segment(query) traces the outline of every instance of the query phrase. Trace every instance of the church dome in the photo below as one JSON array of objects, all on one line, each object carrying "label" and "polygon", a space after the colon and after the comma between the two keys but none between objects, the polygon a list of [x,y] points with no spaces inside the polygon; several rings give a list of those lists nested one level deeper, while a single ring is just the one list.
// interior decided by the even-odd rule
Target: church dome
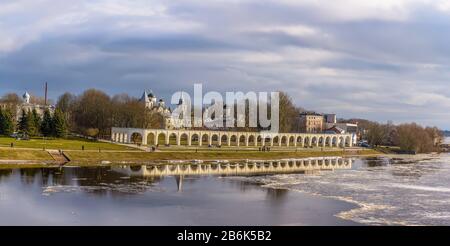
[{"label": "church dome", "polygon": [[27,91],[23,94],[23,98],[25,102],[25,103],[29,103],[30,101],[30,95]]}]

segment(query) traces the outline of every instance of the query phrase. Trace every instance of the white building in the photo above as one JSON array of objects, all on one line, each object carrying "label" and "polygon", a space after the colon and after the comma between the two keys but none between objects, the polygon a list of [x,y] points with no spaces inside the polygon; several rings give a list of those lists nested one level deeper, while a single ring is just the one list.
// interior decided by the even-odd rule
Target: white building
[{"label": "white building", "polygon": [[[16,109],[15,110],[16,121],[19,121],[22,116],[22,111],[28,112],[32,112],[34,109],[40,117],[42,117],[44,113],[45,110],[48,109],[52,115],[54,113],[55,107],[54,105],[44,105],[33,103],[32,102],[32,98],[30,94],[26,91],[22,96],[22,100],[19,104],[15,105]],[[11,108],[13,111],[14,109],[11,104],[2,103],[4,104],[0,104],[0,107],[5,108]]]},{"label": "white building", "polygon": [[[164,124],[163,128],[168,129],[174,129],[178,128],[175,126],[180,126],[182,122],[182,116],[177,117],[173,117],[172,114],[172,110],[167,106],[162,98],[158,100],[157,99],[153,92],[151,91],[144,90],[144,92],[140,100],[140,101],[144,103],[146,108],[155,113],[158,113],[162,115],[164,119]],[[183,104],[183,98],[180,98],[178,105],[181,105],[185,107],[188,106]]]}]

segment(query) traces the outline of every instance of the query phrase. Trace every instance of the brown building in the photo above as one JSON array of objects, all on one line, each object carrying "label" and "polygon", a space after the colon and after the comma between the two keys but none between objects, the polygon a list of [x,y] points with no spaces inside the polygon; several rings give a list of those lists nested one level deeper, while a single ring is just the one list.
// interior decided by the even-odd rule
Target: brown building
[{"label": "brown building", "polygon": [[304,133],[319,133],[323,132],[324,122],[324,116],[321,114],[316,113],[312,112],[304,112],[300,114],[299,123],[299,132]]}]

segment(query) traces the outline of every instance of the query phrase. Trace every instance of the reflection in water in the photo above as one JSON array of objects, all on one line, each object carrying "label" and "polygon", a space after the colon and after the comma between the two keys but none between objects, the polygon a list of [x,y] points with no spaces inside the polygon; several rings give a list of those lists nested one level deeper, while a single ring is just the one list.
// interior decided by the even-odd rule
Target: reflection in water
[{"label": "reflection in water", "polygon": [[355,224],[332,216],[340,211],[351,209],[353,206],[343,202],[280,190],[268,189],[256,183],[230,180],[224,177],[237,176],[265,176],[294,173],[298,174],[316,172],[321,170],[350,169],[352,160],[335,157],[327,158],[293,159],[286,160],[237,163],[216,162],[207,164],[178,164],[135,166],[72,167],[50,168],[10,169],[0,169],[0,225],[274,225],[297,224],[323,225],[332,224]]},{"label": "reflection in water", "polygon": [[234,175],[257,174],[291,173],[299,172],[303,173],[311,171],[342,169],[350,169],[352,162],[351,158],[333,157],[322,157],[320,158],[290,159],[271,161],[250,161],[242,163],[224,163],[202,164],[177,164],[155,165],[129,166],[130,165],[118,166],[113,166],[111,170],[129,176],[134,176],[155,177],[177,175]]},{"label": "reflection in water", "polygon": [[332,157],[323,157],[319,158],[291,159],[272,161],[258,161],[239,163],[182,164],[146,165],[127,165],[107,167],[63,168],[46,168],[12,169],[0,170],[0,178],[11,176],[17,171],[23,184],[30,184],[38,183],[45,187],[44,193],[52,193],[65,190],[66,191],[80,190],[101,195],[106,195],[111,192],[138,193],[152,187],[152,183],[157,182],[166,176],[174,176],[176,182],[177,190],[181,191],[183,186],[184,176],[207,175],[253,175],[287,173],[311,173],[315,171],[341,169],[350,169],[352,161],[350,158]]},{"label": "reflection in water", "polygon": [[334,157],[321,157],[319,158],[291,159],[271,161],[249,161],[242,163],[224,163],[202,164],[176,164],[154,165],[128,166],[130,165],[116,166],[112,166],[112,171],[132,177],[151,177],[176,176],[178,191],[182,191],[183,177],[186,175],[251,175],[287,173],[306,173],[323,170],[346,169],[350,169],[352,161],[350,158]]},{"label": "reflection in water", "polygon": [[[174,164],[152,165],[126,165],[106,167],[85,167],[81,168],[71,167],[43,168],[15,169],[8,169],[0,170],[0,179],[13,175],[17,172],[24,184],[33,184],[38,183],[47,188],[43,192],[50,193],[65,190],[81,190],[100,195],[105,195],[112,191],[131,193],[141,192],[152,187],[152,183],[158,182],[166,176],[175,176],[177,190],[181,192],[185,176],[210,175],[232,176],[239,175],[263,175],[285,173],[312,173],[323,170],[346,169],[350,169],[352,165],[352,159],[339,157],[320,157],[318,158],[290,159],[271,161],[249,161],[241,163],[239,162],[220,162],[205,164]],[[73,189],[66,189],[71,186]]]}]

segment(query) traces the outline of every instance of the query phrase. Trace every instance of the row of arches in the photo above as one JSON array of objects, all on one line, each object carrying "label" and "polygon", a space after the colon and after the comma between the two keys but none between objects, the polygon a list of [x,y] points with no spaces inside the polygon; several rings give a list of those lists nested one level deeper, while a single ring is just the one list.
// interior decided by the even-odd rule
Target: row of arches
[{"label": "row of arches", "polygon": [[179,164],[175,165],[171,164],[167,165],[153,165],[131,166],[117,166],[112,170],[129,175],[158,176],[172,175],[221,174],[252,173],[262,173],[266,172],[273,173],[291,172],[309,170],[338,169],[344,169],[351,168],[352,163],[352,159],[334,158],[327,158],[323,159],[303,159],[284,161],[270,161],[259,163],[232,163],[210,164]]},{"label": "row of arches", "polygon": [[126,143],[133,143],[147,145],[166,145],[189,146],[264,146],[297,147],[350,147],[352,143],[350,135],[333,135],[329,134],[319,135],[287,135],[265,136],[257,134],[242,133],[212,132],[190,132],[186,131],[177,132],[153,131],[144,136],[141,132],[135,131],[130,134],[126,133],[113,133],[112,139],[117,142]]}]

